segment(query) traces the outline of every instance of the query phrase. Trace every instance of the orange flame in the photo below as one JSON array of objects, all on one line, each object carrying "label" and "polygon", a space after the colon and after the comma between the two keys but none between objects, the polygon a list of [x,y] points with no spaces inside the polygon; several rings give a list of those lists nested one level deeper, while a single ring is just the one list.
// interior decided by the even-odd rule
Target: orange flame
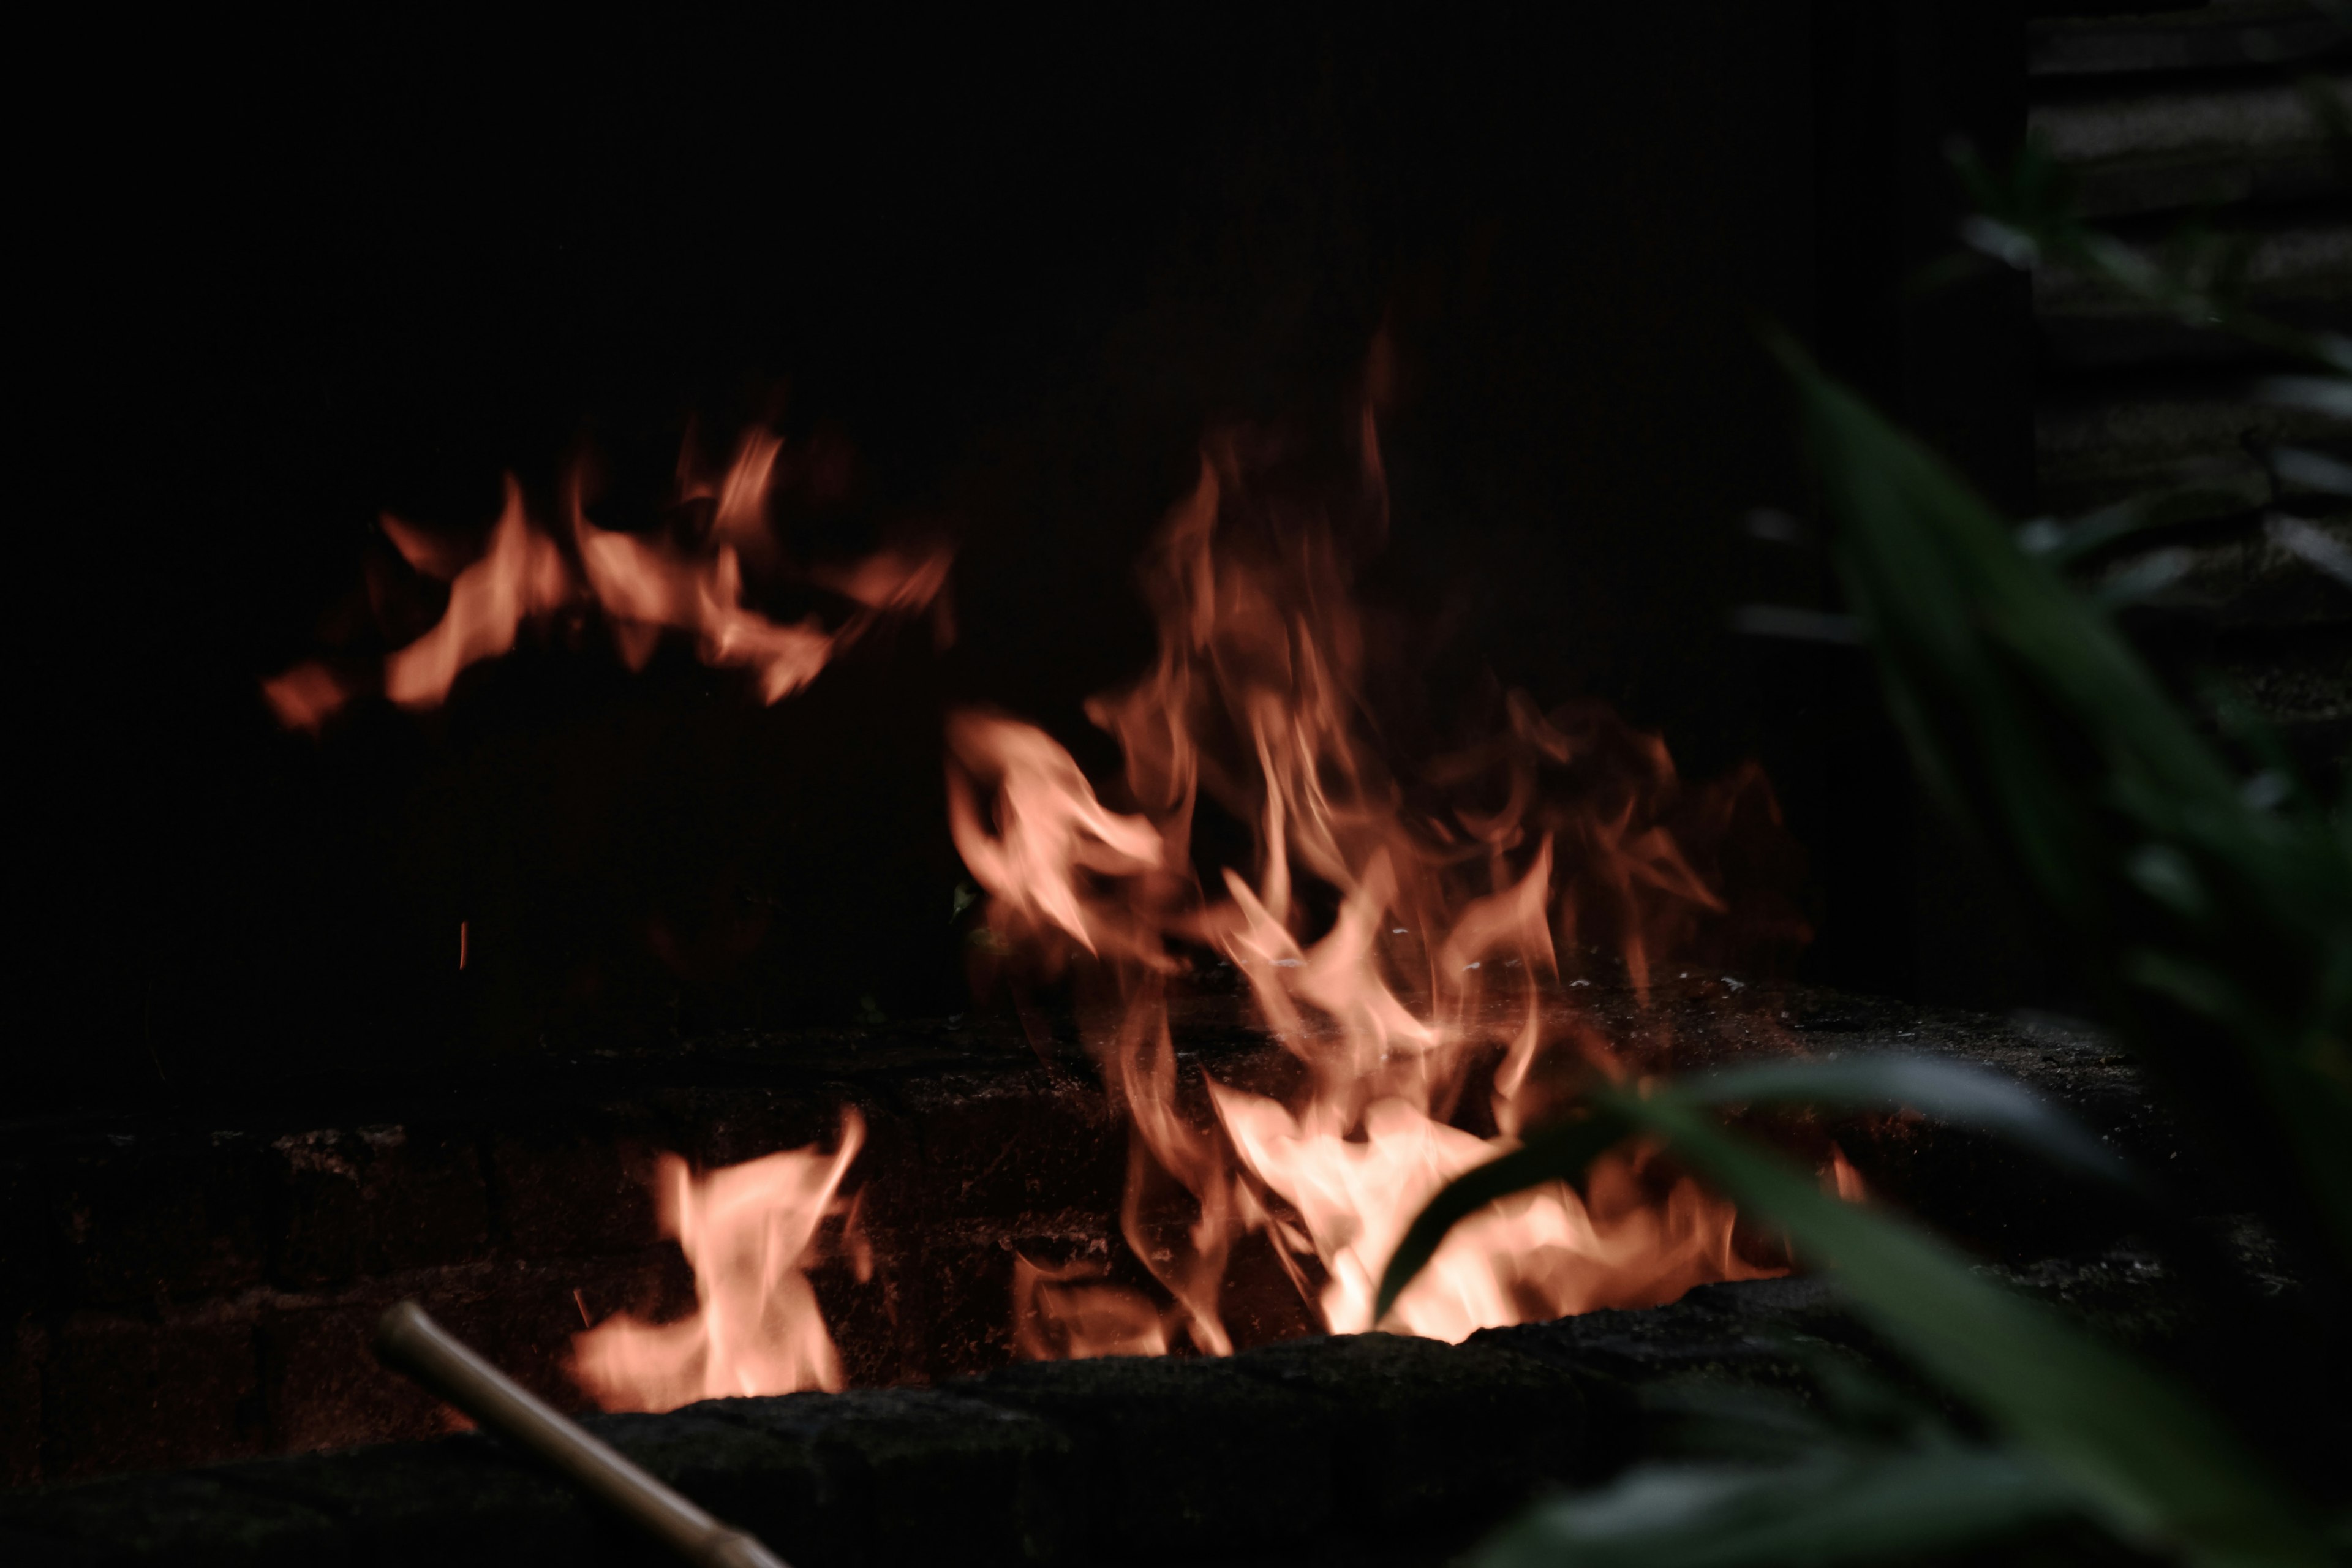
[{"label": "orange flame", "polygon": [[[776,702],[813,680],[831,658],[887,618],[931,611],[942,643],[952,634],[944,596],[949,560],[946,550],[887,550],[847,567],[809,571],[803,578],[850,601],[856,607],[830,630],[814,614],[794,625],[778,625],[747,602],[743,561],[767,562],[781,552],[768,522],[768,498],[783,443],[769,431],[753,430],[716,488],[686,479],[683,495],[715,502],[708,536],[690,547],[593,526],[586,517],[577,474],[566,486],[563,542],[530,519],[520,485],[508,477],[502,510],[481,553],[468,563],[448,545],[393,517],[381,520],[384,533],[415,571],[450,583],[447,608],[434,627],[384,659],[381,680],[385,696],[406,707],[441,703],[463,668],[511,649],[524,623],[592,606],[606,616],[625,663],[641,669],[665,630],[687,633],[707,664],[751,670],[765,702]],[[282,725],[315,731],[357,692],[354,683],[313,660],[264,682],[264,694]]]},{"label": "orange flame", "polygon": [[663,1232],[677,1238],[695,1275],[698,1311],[673,1323],[651,1324],[621,1313],[574,1337],[573,1377],[607,1410],[666,1411],[701,1399],[844,1387],[840,1361],[805,1270],[816,1257],[818,1227],[828,1215],[843,1212],[836,1194],[865,1135],[863,1119],[850,1108],[835,1151],[829,1155],[812,1145],[697,1175],[676,1155],[662,1156],[656,1181]]},{"label": "orange flame", "polygon": [[[1169,1304],[1084,1270],[1016,1267],[1016,1335],[1030,1356],[1159,1352],[1180,1332],[1201,1352],[1231,1352],[1220,1296],[1234,1245],[1263,1232],[1304,1302],[1331,1332],[1370,1329],[1377,1277],[1412,1218],[1444,1182],[1500,1152],[1546,1100],[1544,1065],[1566,1054],[1585,1070],[1616,1071],[1594,1034],[1558,1003],[1562,962],[1606,942],[1644,998],[1655,962],[1733,935],[1797,935],[1794,920],[1727,901],[1711,857],[1741,818],[1777,819],[1760,774],[1749,769],[1710,789],[1685,787],[1661,743],[1589,707],[1546,715],[1514,693],[1505,734],[1404,775],[1376,744],[1363,693],[1369,641],[1350,601],[1341,542],[1327,513],[1256,496],[1236,442],[1206,450],[1196,486],[1164,525],[1145,583],[1160,622],[1159,658],[1141,682],[1087,710],[1123,747],[1128,814],[1106,806],[1068,753],[1040,730],[992,713],[957,713],[948,728],[950,825],[964,862],[987,893],[994,945],[1048,975],[1077,964],[1089,984],[1108,986],[1120,1020],[1106,1066],[1133,1130],[1124,1234]],[[1671,1300],[1696,1283],[1768,1274],[1733,1248],[1734,1210],[1644,1150],[1596,1164],[1581,1194],[1561,1183],[1500,1203],[1458,1227],[1383,1325],[1455,1341],[1483,1326]],[[1167,1013],[1169,987],[1212,952],[1241,970],[1265,1026],[1303,1065],[1306,1084],[1289,1105],[1209,1080],[1210,1125],[1181,1115]],[[1255,874],[1222,868],[1218,898],[1193,874],[1192,829],[1202,796],[1255,830]],[[1360,533],[1374,538],[1385,525],[1385,482],[1370,412],[1361,424]],[[1492,1138],[1453,1125],[1464,1096],[1489,1067]]]}]

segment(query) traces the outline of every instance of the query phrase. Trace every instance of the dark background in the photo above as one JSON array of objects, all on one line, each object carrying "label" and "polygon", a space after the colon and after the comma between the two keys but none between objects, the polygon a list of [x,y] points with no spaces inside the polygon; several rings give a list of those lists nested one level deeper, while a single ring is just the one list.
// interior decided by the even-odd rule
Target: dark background
[{"label": "dark background", "polygon": [[[678,1031],[941,1013],[962,1006],[937,750],[941,704],[987,700],[1044,721],[1095,763],[1079,701],[1133,675],[1151,647],[1132,565],[1214,421],[1337,437],[1375,330],[1397,345],[1393,543],[1365,591],[1412,636],[1433,707],[1467,715],[1513,684],[1549,702],[1595,693],[1664,735],[1689,775],[1761,757],[1814,859],[1815,974],[1872,990],[1918,992],[1911,788],[1852,656],[1730,636],[1735,604],[1820,601],[1818,563],[1741,539],[1747,508],[1805,504],[1782,400],[1752,326],[1788,323],[2021,505],[2029,468],[2017,300],[1994,292],[1908,301],[1900,279],[1945,244],[1951,195],[1935,148],[1951,127],[2012,141],[2022,101],[2013,9],[1773,1],[1482,20],[1219,17],[945,33],[933,22],[772,19],[749,31],[493,37],[383,27],[313,36],[143,37],[54,60],[26,187],[31,504],[16,515],[22,999],[8,1068],[19,1087],[169,1095],[192,1083],[643,1044]],[[958,643],[882,638],[774,710],[675,648],[631,678],[597,639],[552,629],[463,678],[446,710],[416,716],[362,702],[313,738],[277,729],[257,682],[304,656],[378,637],[366,584],[430,612],[373,527],[380,510],[454,532],[485,528],[509,469],[541,499],[579,453],[597,455],[610,521],[651,526],[689,423],[714,451],[752,416],[850,456],[848,493],[789,519],[797,552],[844,554],[910,524],[955,534]]]}]

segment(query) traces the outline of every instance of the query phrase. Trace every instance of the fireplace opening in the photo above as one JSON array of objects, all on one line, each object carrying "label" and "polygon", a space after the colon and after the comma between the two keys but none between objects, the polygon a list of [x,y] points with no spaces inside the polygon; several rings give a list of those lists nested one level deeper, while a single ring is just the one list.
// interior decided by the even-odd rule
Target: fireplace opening
[{"label": "fireplace opening", "polygon": [[[1441,1188],[1595,1103],[1759,1063],[1913,1060],[2013,1079],[2170,1184],[2170,1205],[2066,1184],[1985,1129],[1892,1107],[1748,1110],[1731,1118],[1836,1198],[1924,1220],[1996,1277],[2200,1384],[2282,1475],[2323,1493],[2344,1362],[2314,1332],[2334,1284],[2275,1209],[2276,1173],[2241,1164],[2105,1029],[2048,913],[1997,876],[1918,782],[1813,535],[1826,514],[1757,323],[1797,333],[2013,515],[2085,511],[2170,481],[2161,538],[2086,559],[2113,588],[2159,568],[2207,595],[2131,606],[2123,626],[2178,690],[2215,667],[2273,709],[2285,749],[2326,785],[2342,770],[2341,505],[2275,477],[2340,469],[2340,430],[2245,426],[2263,494],[2208,439],[2223,371],[2047,278],[1982,267],[1927,288],[1969,201],[1941,160],[1949,135],[2004,157],[2031,122],[2134,243],[2241,163],[2281,320],[2329,321],[2327,167],[2305,143],[2112,149],[2141,93],[2260,94],[2267,60],[2190,26],[1923,4],[1890,9],[1776,4],[1436,27],[1261,20],[1245,43],[1190,18],[908,38],[846,19],[597,44],[377,38],[300,70],[142,65],[136,149],[65,195],[77,521],[37,539],[30,686],[44,740],[26,868],[38,1017],[9,1056],[5,1539],[153,1561],[232,1539],[298,1554],[366,1542],[589,1538],[596,1517],[370,1359],[376,1316],[414,1298],[546,1399],[807,1563],[898,1561],[947,1548],[1030,1562],[1465,1550],[1546,1486],[1598,1487],[1675,1451],[1694,1388],[1836,1405],[1846,1363],[1984,1437],[1803,1252],[1661,1138],[1636,1139],[1465,1218],[1391,1301],[1381,1271]],[[966,1523],[908,1523],[918,1490]]]}]

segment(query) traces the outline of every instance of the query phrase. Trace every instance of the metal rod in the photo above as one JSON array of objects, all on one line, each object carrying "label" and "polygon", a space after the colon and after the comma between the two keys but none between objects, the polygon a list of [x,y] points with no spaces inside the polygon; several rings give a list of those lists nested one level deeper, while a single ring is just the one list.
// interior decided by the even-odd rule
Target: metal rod
[{"label": "metal rod", "polygon": [[789,1568],[753,1536],[719,1521],[522,1388],[433,1320],[415,1301],[404,1300],[386,1310],[377,1323],[373,1348],[381,1363],[409,1376],[490,1431],[535,1455],[588,1493],[620,1512],[685,1560],[704,1568]]}]

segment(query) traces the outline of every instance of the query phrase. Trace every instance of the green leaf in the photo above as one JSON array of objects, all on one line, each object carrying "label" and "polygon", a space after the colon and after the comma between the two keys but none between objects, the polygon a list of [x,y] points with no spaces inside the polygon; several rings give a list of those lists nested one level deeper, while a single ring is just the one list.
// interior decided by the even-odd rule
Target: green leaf
[{"label": "green leaf", "polygon": [[1801,1464],[1764,1468],[1714,1466],[1647,1467],[1633,1470],[1602,1491],[1538,1505],[1490,1539],[1470,1560],[1482,1568],[1727,1568],[1780,1563],[1831,1564],[1961,1546],[2077,1512],[2079,1502],[2069,1487],[2028,1458],[1999,1449],[1953,1448],[1889,1454],[1830,1451]]}]

